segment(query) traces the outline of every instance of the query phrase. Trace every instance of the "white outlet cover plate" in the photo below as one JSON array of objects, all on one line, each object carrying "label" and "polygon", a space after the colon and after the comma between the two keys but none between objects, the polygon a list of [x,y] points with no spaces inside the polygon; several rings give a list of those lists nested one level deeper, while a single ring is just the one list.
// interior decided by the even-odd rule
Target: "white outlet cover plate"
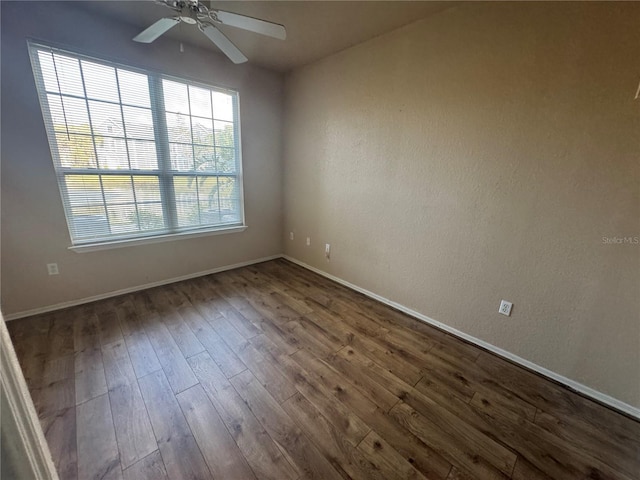
[{"label": "white outlet cover plate", "polygon": [[501,300],[501,303],[499,309],[499,313],[508,316],[510,316],[511,311],[512,307],[512,303],[505,300]]}]

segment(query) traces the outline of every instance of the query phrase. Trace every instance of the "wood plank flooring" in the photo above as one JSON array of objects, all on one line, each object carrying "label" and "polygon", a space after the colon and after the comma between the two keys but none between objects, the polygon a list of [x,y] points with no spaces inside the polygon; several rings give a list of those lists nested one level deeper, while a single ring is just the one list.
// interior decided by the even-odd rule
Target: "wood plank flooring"
[{"label": "wood plank flooring", "polygon": [[640,479],[640,423],[482,350],[284,260],[277,260],[8,323],[9,328],[58,470],[63,480],[118,479],[324,480],[339,479],[527,480]]}]

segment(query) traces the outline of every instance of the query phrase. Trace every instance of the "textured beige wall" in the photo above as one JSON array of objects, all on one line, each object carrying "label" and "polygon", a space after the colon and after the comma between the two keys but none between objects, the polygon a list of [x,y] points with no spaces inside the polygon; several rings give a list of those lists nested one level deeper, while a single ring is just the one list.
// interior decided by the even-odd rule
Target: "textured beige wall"
[{"label": "textured beige wall", "polygon": [[[606,245],[602,237],[640,236],[640,101],[634,99],[639,80],[640,4],[542,3],[501,3],[461,5],[293,72],[287,79],[285,107],[285,252],[291,256],[632,405],[640,407],[640,244]],[[496,313],[502,297],[515,303],[511,318]],[[330,263],[323,255],[325,241],[333,245]],[[295,231],[295,241],[288,240],[288,231]],[[312,246],[305,246],[306,235],[312,238]]]},{"label": "textured beige wall", "polygon": [[[2,83],[1,87],[2,139],[1,151],[2,183],[1,213],[2,217],[2,306],[4,315],[94,295],[281,253],[282,209],[282,190],[281,129],[283,80],[280,75],[247,65],[233,66],[225,57],[187,47],[184,54],[180,54],[178,44],[161,39],[149,47],[130,41],[139,29],[103,18],[84,14],[74,6],[64,6],[58,2],[30,3],[26,10],[24,2],[2,2]],[[238,89],[240,93],[246,222],[249,227],[246,232],[80,254],[67,250],[70,242],[28,56],[26,37],[57,43],[101,57],[150,68],[163,72]],[[46,265],[57,261],[60,271],[60,276],[47,276]]]}]

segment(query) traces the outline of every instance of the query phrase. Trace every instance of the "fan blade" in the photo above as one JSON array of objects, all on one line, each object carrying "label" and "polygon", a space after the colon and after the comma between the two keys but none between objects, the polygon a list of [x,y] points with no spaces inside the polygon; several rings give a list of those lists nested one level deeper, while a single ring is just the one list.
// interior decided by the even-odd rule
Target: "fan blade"
[{"label": "fan blade", "polygon": [[286,39],[286,31],[284,26],[282,25],[267,21],[225,11],[215,10],[214,12],[218,19],[223,24],[239,28],[279,39],[284,40]]},{"label": "fan blade", "polygon": [[237,64],[246,62],[248,60],[240,50],[219,30],[215,26],[209,25],[204,25],[200,27],[200,29],[233,63]]},{"label": "fan blade", "polygon": [[160,36],[179,23],[181,21],[177,18],[164,18],[159,20],[146,29],[135,37],[133,39],[134,41],[142,43],[150,43],[157,39]]}]

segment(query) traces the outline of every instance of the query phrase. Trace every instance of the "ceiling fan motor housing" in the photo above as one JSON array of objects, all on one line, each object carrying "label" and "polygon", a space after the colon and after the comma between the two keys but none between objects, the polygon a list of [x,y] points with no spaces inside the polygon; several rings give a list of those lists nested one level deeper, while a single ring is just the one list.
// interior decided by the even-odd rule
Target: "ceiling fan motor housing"
[{"label": "ceiling fan motor housing", "polygon": [[180,12],[179,18],[182,22],[193,25],[197,23],[197,14],[202,11],[198,0],[180,0],[174,3],[176,7]]},{"label": "ceiling fan motor housing", "polygon": [[176,3],[178,3],[180,8],[187,8],[192,11],[197,13],[201,13],[205,10],[204,6],[200,4],[201,3],[197,0],[180,0]]}]

